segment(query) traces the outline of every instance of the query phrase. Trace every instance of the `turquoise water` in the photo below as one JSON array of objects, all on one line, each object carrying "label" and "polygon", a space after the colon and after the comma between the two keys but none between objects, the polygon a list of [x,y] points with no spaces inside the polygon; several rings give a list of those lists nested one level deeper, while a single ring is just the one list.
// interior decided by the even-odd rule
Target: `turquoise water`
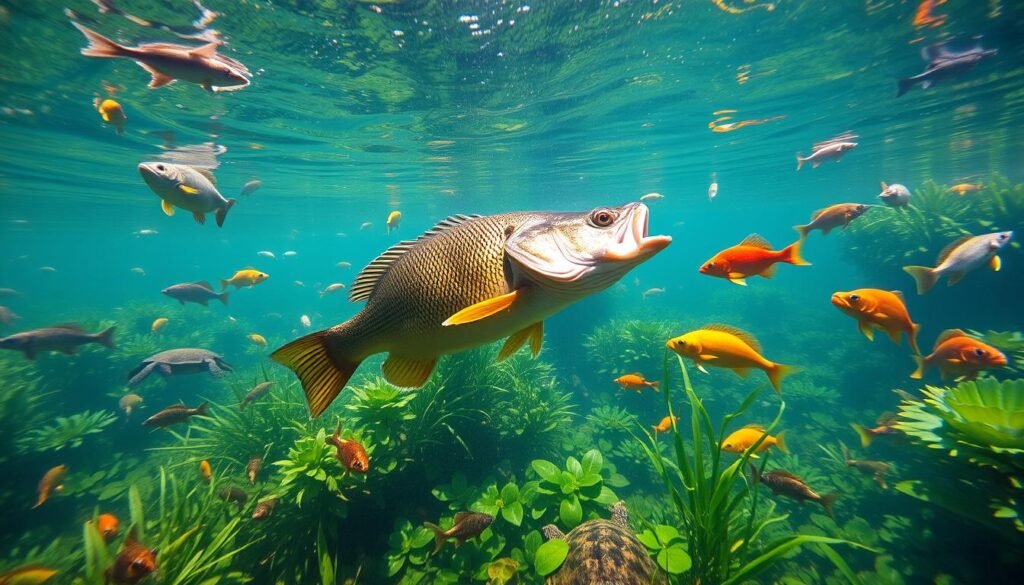
[{"label": "turquoise water", "polygon": [[[903,264],[933,265],[939,250],[963,235],[1024,228],[1021,4],[1008,1],[951,2],[933,7],[938,26],[914,25],[917,1],[753,3],[742,0],[575,2],[209,2],[225,53],[254,71],[249,88],[212,94],[184,81],[150,91],[148,74],[127,59],[89,59],[78,52],[87,44],[62,11],[68,7],[87,26],[129,46],[151,41],[199,44],[80,2],[0,2],[0,198],[0,286],[18,291],[0,301],[21,317],[0,329],[2,335],[73,321],[92,331],[115,325],[117,350],[85,346],[78,356],[1,353],[0,415],[6,421],[0,494],[10,521],[0,535],[0,570],[36,563],[60,570],[53,583],[101,583],[92,564],[106,565],[119,550],[120,537],[103,554],[83,547],[82,523],[105,511],[143,527],[145,543],[170,543],[192,528],[189,545],[201,548],[228,526],[228,556],[191,575],[173,548],[153,582],[450,582],[485,582],[490,562],[516,559],[520,583],[542,582],[534,554],[541,526],[552,522],[566,533],[577,524],[534,501],[518,525],[502,511],[481,542],[431,556],[424,520],[448,526],[459,509],[493,511],[488,489],[540,481],[533,460],[564,461],[598,448],[607,464],[603,481],[629,506],[633,531],[687,527],[636,438],[667,414],[664,394],[623,392],[612,380],[637,368],[651,381],[670,376],[673,408],[689,413],[674,359],[663,372],[663,341],[712,322],[753,332],[769,358],[805,369],[782,385],[786,407],[775,431],[785,430],[793,454],[769,457],[768,467],[793,471],[819,492],[841,491],[833,522],[812,504],[803,507],[760,488],[755,516],[789,514],[769,535],[824,534],[871,547],[835,546],[865,583],[1006,582],[1020,572],[1020,533],[1008,511],[992,518],[1020,470],[1019,388],[1021,255],[1016,242],[1002,250],[1002,270],[977,269],[956,286],[918,296]],[[271,351],[304,334],[344,322],[363,307],[338,294],[319,295],[332,282],[350,286],[359,270],[391,244],[416,237],[450,214],[489,214],[525,210],[581,211],[623,204],[651,192],[650,233],[672,235],[672,245],[609,288],[548,319],[540,363],[519,356],[499,375],[490,355],[472,353],[445,363],[419,399],[356,397],[349,391],[322,417],[310,421],[294,374],[267,358]],[[869,344],[852,319],[828,305],[831,293],[864,287],[903,291],[926,354],[943,329],[967,329],[1007,354],[1010,365],[983,374],[1001,404],[986,424],[1015,437],[997,457],[997,472],[953,458],[915,438],[862,448],[849,423],[868,425],[900,404],[893,387],[918,395],[926,384],[957,386],[933,372],[918,382],[906,341],[894,346],[880,331]],[[781,266],[773,279],[750,278],[746,289],[697,273],[707,258],[756,232],[781,249],[816,209],[843,202],[876,203],[882,182],[905,184],[914,195],[909,212],[875,208],[846,230],[811,234],[802,251],[812,267]],[[222,226],[196,224],[183,209],[167,218],[135,167],[150,160],[184,160],[213,168],[221,194],[238,200]],[[235,367],[230,376],[151,379],[135,389],[145,401],[129,418],[117,406],[130,370],[151,353],[191,345],[215,351]],[[290,447],[320,445],[339,421],[369,448],[372,470],[364,477],[344,472],[329,450],[317,466],[341,485],[331,490],[315,472],[302,497],[286,482]],[[976,36],[999,53],[955,79],[896,98],[897,80],[924,71],[921,46]],[[270,274],[268,281],[230,293],[229,305],[180,305],[160,292],[171,284],[203,280],[214,283],[247,266]],[[715,367],[706,375],[688,370],[716,425],[766,379],[756,370],[746,381]],[[813,545],[756,577],[757,583],[843,582],[847,580]],[[214,403],[213,416],[163,433],[141,428],[141,420],[178,401]],[[837,162],[795,171],[794,155],[849,129],[859,145]],[[183,1],[117,3],[134,17],[183,26],[197,17],[197,8]],[[912,485],[940,485],[951,477],[964,479],[963,501],[981,502],[978,515],[914,498]],[[893,462],[888,489],[834,461],[842,441],[859,457]],[[71,467],[65,490],[33,511],[39,477],[59,463]],[[766,388],[732,427],[772,421],[782,401]],[[191,509],[167,516],[160,471],[174,475]],[[127,116],[124,136],[99,118],[95,96],[117,99]],[[234,405],[257,381],[274,379],[272,395],[237,419]],[[374,357],[358,369],[352,387],[388,392]],[[107,412],[111,421],[58,432],[58,417]],[[241,511],[216,499],[215,489],[236,484],[250,493]],[[250,520],[255,503],[272,495],[282,499],[269,522]],[[257,453],[265,461],[257,484],[248,484],[243,467]],[[620,430],[594,412],[612,407],[629,422]],[[457,475],[469,482],[464,499],[445,497]],[[197,479],[201,459],[214,465],[213,488]],[[606,504],[586,501],[583,517],[608,517]],[[981,184],[983,190],[960,197],[946,190],[959,183]],[[672,582],[698,583],[695,569],[672,574]],[[388,234],[386,217],[401,210],[401,227]],[[690,420],[683,414],[679,432],[690,446]],[[256,178],[262,187],[242,197],[242,185]],[[722,133],[722,124],[765,121]],[[170,320],[157,334],[149,328],[160,317]],[[402,557],[402,533],[414,551]],[[132,484],[140,505],[128,506]]]}]

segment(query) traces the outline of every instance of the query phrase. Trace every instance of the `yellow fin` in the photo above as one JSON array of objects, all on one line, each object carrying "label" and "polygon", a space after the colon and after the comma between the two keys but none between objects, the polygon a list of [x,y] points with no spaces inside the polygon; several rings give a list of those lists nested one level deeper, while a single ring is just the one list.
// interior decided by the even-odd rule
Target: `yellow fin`
[{"label": "yellow fin", "polygon": [[1001,270],[1001,260],[998,255],[994,255],[989,262],[989,266],[992,270],[997,272]]},{"label": "yellow fin", "polygon": [[161,200],[161,206],[164,213],[168,216],[173,216],[175,212],[173,204],[166,200]]},{"label": "yellow fin", "polygon": [[769,250],[771,250],[771,245],[767,240],[758,234],[754,233],[747,236],[739,245],[759,248]]},{"label": "yellow fin", "polygon": [[457,312],[442,323],[443,326],[459,325],[474,322],[491,316],[506,310],[510,308],[518,296],[518,290],[488,299],[470,306]]},{"label": "yellow fin", "polygon": [[382,373],[388,382],[396,386],[410,388],[417,388],[426,383],[436,365],[437,359],[419,360],[389,355],[388,359],[382,364]]},{"label": "yellow fin", "polygon": [[866,320],[862,320],[858,322],[858,326],[861,333],[870,341],[874,341],[874,333],[871,322]]},{"label": "yellow fin", "polygon": [[515,354],[526,342],[532,331],[532,326],[518,331],[512,334],[506,341],[499,352],[497,359],[498,362],[503,361]]},{"label": "yellow fin", "polygon": [[193,187],[185,185],[179,185],[179,190],[188,195],[197,195],[199,192],[199,190]]},{"label": "yellow fin", "polygon": [[102,120],[105,122],[109,123],[110,119],[109,114],[105,111],[101,110],[100,112]]},{"label": "yellow fin", "polygon": [[738,338],[757,352],[761,354],[762,348],[755,336],[741,329],[729,325],[717,324],[710,324],[702,327],[702,329],[717,331],[727,333]]},{"label": "yellow fin", "polygon": [[531,353],[534,358],[538,356],[541,350],[543,341],[544,329],[543,321],[539,321],[530,327],[530,343]]},{"label": "yellow fin", "polygon": [[740,286],[747,286],[747,284],[745,278],[739,277],[729,277],[728,280],[733,283]]},{"label": "yellow fin", "polygon": [[293,341],[271,353],[271,359],[292,369],[300,379],[312,417],[318,417],[339,394],[360,363],[361,358],[351,359],[327,346],[327,331],[319,331]]},{"label": "yellow fin", "polygon": [[744,379],[748,377],[750,372],[750,368],[733,368],[733,372],[739,377]]},{"label": "yellow fin", "polygon": [[760,273],[761,277],[770,279],[776,274],[777,264],[773,264]]}]

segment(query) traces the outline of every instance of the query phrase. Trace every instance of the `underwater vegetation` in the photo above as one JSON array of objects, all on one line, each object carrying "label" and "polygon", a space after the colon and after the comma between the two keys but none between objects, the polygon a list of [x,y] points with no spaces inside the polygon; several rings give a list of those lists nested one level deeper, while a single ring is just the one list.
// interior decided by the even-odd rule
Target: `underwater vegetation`
[{"label": "underwater vegetation", "polygon": [[932,503],[992,527],[1008,522],[1019,532],[1024,533],[1024,506],[1021,502],[1021,491],[1024,484],[1024,379],[998,381],[990,377],[974,381],[966,381],[952,387],[925,386],[922,400],[904,400],[900,405],[900,421],[895,425],[917,444],[928,448],[927,455],[939,468],[921,479],[905,480],[896,485],[896,489],[920,500]]}]

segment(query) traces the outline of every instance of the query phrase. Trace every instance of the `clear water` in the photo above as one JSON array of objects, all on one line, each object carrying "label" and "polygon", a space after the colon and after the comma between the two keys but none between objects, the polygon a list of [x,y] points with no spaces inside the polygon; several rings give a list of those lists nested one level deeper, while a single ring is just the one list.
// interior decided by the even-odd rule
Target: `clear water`
[{"label": "clear water", "polygon": [[[0,362],[7,387],[42,377],[46,398],[34,426],[88,409],[115,412],[126,374],[147,347],[177,347],[206,334],[236,368],[232,383],[202,378],[143,387],[147,416],[176,401],[220,400],[270,371],[283,387],[292,375],[266,358],[269,351],[304,333],[303,314],[317,330],[346,320],[362,306],[318,291],[335,282],[350,285],[359,268],[396,241],[414,237],[450,214],[537,210],[585,210],[659,192],[665,199],[650,202],[652,233],[673,235],[673,245],[615,286],[549,320],[544,354],[572,396],[577,427],[597,405],[617,404],[650,425],[666,414],[660,399],[623,394],[603,370],[620,373],[616,355],[593,355],[584,340],[613,319],[664,321],[681,332],[720,320],[756,333],[769,357],[806,367],[802,379],[835,395],[791,403],[782,420],[799,461],[826,482],[842,474],[817,445],[857,444],[849,422],[868,423],[898,402],[889,388],[919,389],[905,345],[864,341],[851,320],[828,305],[831,292],[866,287],[904,290],[925,350],[943,329],[1020,331],[1021,252],[1007,249],[1002,272],[978,270],[957,287],[917,297],[901,263],[930,263],[942,244],[922,240],[912,256],[872,267],[845,233],[813,234],[804,249],[812,268],[782,266],[774,280],[752,279],[746,290],[696,272],[705,259],[756,231],[781,248],[814,210],[839,202],[875,203],[881,180],[917,189],[961,183],[1021,183],[1024,6],[1009,0],[951,2],[932,9],[947,18],[938,26],[913,26],[917,1],[824,2],[780,0],[771,12],[747,2],[690,1],[514,2],[211,2],[229,54],[256,72],[250,88],[214,95],[185,82],[147,90],[148,75],[129,60],[88,59],[78,53],[86,43],[62,12],[65,2],[0,2],[0,201],[0,285],[22,293],[0,301],[21,316],[3,334],[64,322],[116,324],[129,349],[85,349],[80,357],[45,355],[30,364],[12,351]],[[2,569],[34,561],[30,548],[55,542],[78,551],[82,520],[109,503],[127,526],[127,497],[105,500],[83,487],[32,512],[37,478],[58,462],[73,461],[71,484],[125,456],[155,477],[161,465],[192,471],[193,460],[152,450],[180,440],[162,433],[143,433],[122,419],[68,450],[34,449],[9,436],[0,493],[12,522],[0,533]],[[1013,529],[998,533],[891,490],[844,496],[839,525],[859,517],[878,532],[887,515],[905,517],[914,528],[873,542],[906,582],[931,582],[940,574],[961,582],[1004,581],[1021,570]],[[387,522],[361,522],[362,539],[328,539],[343,557],[337,574],[370,583],[391,581],[380,569],[394,521],[436,519],[445,509],[430,493],[454,472],[526,481],[525,471],[494,459],[455,460],[427,480],[383,480],[371,491],[417,502],[407,510],[370,497]],[[135,169],[139,162],[166,157],[169,149],[207,143],[220,147],[216,177],[222,194],[240,199],[222,228],[194,223],[186,212],[168,218]],[[924,70],[920,47],[954,36],[983,35],[982,44],[1000,51],[960,78],[896,98],[896,80]],[[159,292],[173,283],[224,278],[249,265],[272,275],[267,282],[232,294],[229,306],[179,306]],[[66,6],[99,23],[88,25],[129,46],[148,41],[185,42],[78,0]],[[848,129],[859,135],[858,147],[837,163],[795,171],[794,154]],[[740,384],[725,370],[699,377],[715,417],[735,408],[761,375]],[[149,20],[185,25],[196,17],[191,2],[138,2],[117,5]],[[128,117],[123,137],[101,121],[91,102],[106,82],[112,83]],[[893,482],[928,455],[898,444],[867,455],[897,461]],[[664,498],[664,487],[638,466],[621,496]],[[595,433],[567,440],[547,457],[559,461],[598,445]],[[724,114],[730,121],[781,118],[723,133],[709,127]],[[876,556],[859,552],[849,557],[855,571],[876,571]],[[82,574],[81,558],[68,556],[55,583]],[[779,499],[778,507],[806,525],[810,510]],[[1022,228],[1018,205],[1000,219],[999,229]],[[792,566],[824,566],[817,579],[834,568],[807,552]],[[172,318],[155,343],[147,337],[150,320]],[[404,214],[400,229],[388,235],[384,220],[393,209]],[[961,546],[963,530],[990,544],[979,551]],[[672,524],[671,506],[636,512]],[[879,231],[872,248],[907,246]],[[255,572],[258,583],[290,578],[272,569]],[[258,178],[263,186],[249,197],[238,196],[244,182]],[[759,416],[770,419],[777,400],[765,393]],[[348,411],[336,405],[320,425],[327,429]],[[268,339],[268,348],[256,347],[244,336],[257,331]],[[783,566],[764,578],[777,582],[793,572]],[[860,221],[877,221],[895,212],[881,208]],[[706,198],[712,178],[720,185],[716,200]],[[1013,368],[994,372],[997,379],[1015,379]],[[656,286],[666,292],[644,299],[641,293]],[[245,570],[247,559],[216,573]],[[278,482],[268,461],[265,482]],[[538,582],[527,566],[519,579]],[[280,459],[288,445],[270,447]]]}]

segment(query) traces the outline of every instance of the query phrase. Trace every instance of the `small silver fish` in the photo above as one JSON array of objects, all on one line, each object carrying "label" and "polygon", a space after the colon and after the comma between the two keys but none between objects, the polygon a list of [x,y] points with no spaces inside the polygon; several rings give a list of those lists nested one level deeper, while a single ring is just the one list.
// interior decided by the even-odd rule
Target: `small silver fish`
[{"label": "small silver fish", "polygon": [[666,288],[660,288],[654,287],[656,288],[651,288],[646,290],[642,293],[642,297],[645,301],[649,297],[653,296],[660,295],[666,292]]},{"label": "small silver fish", "polygon": [[143,229],[132,233],[133,235],[140,236],[146,236],[155,235],[159,234],[158,230],[148,229]]},{"label": "small silver fish", "polygon": [[957,284],[967,273],[987,264],[995,271],[1001,270],[1001,261],[997,253],[1012,240],[1013,232],[1009,231],[976,236],[966,236],[952,243],[940,253],[937,266],[933,268],[922,266],[906,266],[902,269],[912,276],[916,282],[918,294],[925,295],[938,281],[942,275],[946,275],[949,287]]},{"label": "small silver fish", "polygon": [[708,200],[713,202],[718,193],[718,183],[713,179],[708,189]]},{"label": "small silver fish", "polygon": [[294,251],[289,250],[289,251],[284,252],[283,256],[288,257],[292,257],[297,256],[298,252]]},{"label": "small silver fish", "polygon": [[130,269],[130,272],[137,274],[141,276],[145,276],[146,274],[143,268],[139,267],[134,267]]},{"label": "small silver fish", "polygon": [[640,197],[640,201],[646,201],[663,199],[665,197],[661,194],[656,192],[652,192],[644,195]]},{"label": "small silver fish", "polygon": [[881,186],[882,191],[878,196],[887,206],[903,210],[908,208],[912,196],[908,188],[901,184],[887,184],[882,181]]},{"label": "small silver fish", "polygon": [[328,294],[332,294],[341,290],[345,289],[345,285],[341,283],[334,283],[327,286],[324,290],[320,292],[320,298]]},{"label": "small silver fish", "polygon": [[372,222],[365,222],[361,224],[359,229],[364,231],[369,229],[372,228],[373,224]]},{"label": "small silver fish", "polygon": [[258,256],[263,257],[270,259],[276,259],[276,256],[270,251],[258,251],[257,254]]},{"label": "small silver fish", "polygon": [[310,328],[311,326],[311,321],[308,315],[303,314],[300,318],[300,323],[306,328]]},{"label": "small silver fish", "polygon": [[337,268],[347,269],[352,267],[352,263],[345,261],[341,261],[336,264]]},{"label": "small silver fish", "polygon": [[304,288],[305,286],[304,282],[303,282],[299,280],[295,280],[294,283],[297,287]]},{"label": "small silver fish", "polygon": [[228,212],[237,201],[224,198],[217,189],[215,179],[209,170],[182,165],[156,161],[139,163],[138,169],[143,179],[154,193],[160,198],[163,212],[168,216],[174,216],[175,206],[191,211],[196,222],[200,224],[205,224],[205,214],[214,211],[218,227],[222,227]]},{"label": "small silver fish", "polygon": [[833,160],[839,162],[843,155],[859,145],[853,140],[859,137],[851,132],[846,132],[827,141],[817,143],[812,146],[812,152],[810,156],[804,158],[798,152],[796,156],[797,164],[797,171],[799,171],[805,163],[810,162],[813,169],[817,168],[821,163],[829,160]]},{"label": "small silver fish", "polygon": [[51,266],[43,266],[38,269],[40,272],[49,273],[56,273],[57,269]]},{"label": "small silver fish", "polygon": [[261,187],[262,183],[259,179],[249,181],[244,184],[240,192],[240,196],[249,196]]}]

